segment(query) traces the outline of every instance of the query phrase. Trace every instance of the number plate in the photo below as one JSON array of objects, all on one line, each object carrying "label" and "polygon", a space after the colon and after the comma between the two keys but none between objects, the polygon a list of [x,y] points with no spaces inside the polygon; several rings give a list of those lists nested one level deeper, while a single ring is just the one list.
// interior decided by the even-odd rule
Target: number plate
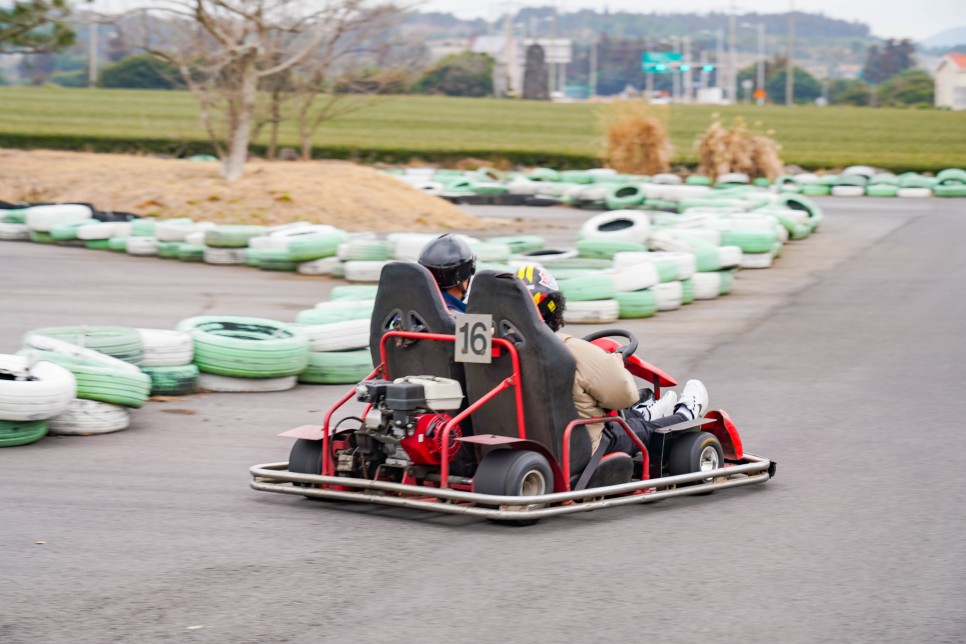
[{"label": "number plate", "polygon": [[455,317],[456,334],[455,357],[455,362],[492,363],[492,316],[485,314],[468,314],[458,313]]}]

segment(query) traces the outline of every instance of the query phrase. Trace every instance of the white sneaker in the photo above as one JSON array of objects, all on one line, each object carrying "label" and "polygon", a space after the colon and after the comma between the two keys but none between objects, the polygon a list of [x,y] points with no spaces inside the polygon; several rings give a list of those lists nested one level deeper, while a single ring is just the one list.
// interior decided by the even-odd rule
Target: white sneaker
[{"label": "white sneaker", "polygon": [[701,417],[708,406],[709,398],[707,390],[701,381],[694,379],[687,382],[680,397],[679,401],[674,409],[675,413],[680,413],[689,416],[691,420]]},{"label": "white sneaker", "polygon": [[634,406],[634,409],[640,413],[645,420],[653,420],[671,415],[677,402],[677,394],[672,390],[664,393],[660,399],[649,398],[646,402]]}]

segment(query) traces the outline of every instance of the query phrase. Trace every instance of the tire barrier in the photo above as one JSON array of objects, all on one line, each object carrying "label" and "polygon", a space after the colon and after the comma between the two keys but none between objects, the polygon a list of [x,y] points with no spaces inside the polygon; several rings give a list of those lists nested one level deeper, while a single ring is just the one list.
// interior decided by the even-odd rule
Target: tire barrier
[{"label": "tire barrier", "polygon": [[193,339],[190,334],[174,330],[138,328],[137,331],[141,338],[144,349],[144,354],[140,364],[143,367],[179,366],[192,363],[194,355]]},{"label": "tire barrier", "polygon": [[308,365],[298,376],[298,382],[309,384],[351,384],[359,382],[371,373],[374,368],[369,348],[349,351],[336,351],[312,352],[309,357]]},{"label": "tire barrier", "polygon": [[642,244],[647,240],[650,227],[650,221],[647,215],[641,211],[625,210],[614,210],[614,211],[592,217],[581,227],[578,238],[582,240],[593,241],[606,241],[627,242]]},{"label": "tire barrier", "polygon": [[308,336],[311,352],[328,352],[360,349],[369,347],[370,321],[367,317],[353,320],[314,325],[306,325],[299,328]]},{"label": "tire barrier", "polygon": [[48,428],[47,421],[42,420],[34,421],[12,421],[0,420],[0,448],[5,447],[12,447],[25,445],[36,442],[48,434]]},{"label": "tire barrier", "polygon": [[130,425],[131,419],[130,414],[125,407],[93,400],[75,399],[70,404],[65,411],[48,421],[48,434],[53,435],[76,436],[87,436],[111,433],[127,429]]},{"label": "tire barrier", "polygon": [[226,376],[207,373],[200,373],[198,380],[198,391],[204,392],[235,393],[260,393],[284,391],[294,388],[297,384],[297,376],[291,376],[256,379]]},{"label": "tire barrier", "polygon": [[76,395],[77,387],[75,376],[69,370],[55,363],[47,361],[36,361],[28,356],[9,355],[3,354],[0,358],[0,419],[7,421],[32,421],[49,419],[63,412]]},{"label": "tire barrier", "polygon": [[568,302],[564,317],[566,323],[581,324],[605,324],[614,322],[619,319],[620,305],[616,299],[609,299],[605,300]]},{"label": "tire barrier", "polygon": [[[144,356],[144,343],[136,328],[116,326],[94,326],[74,326],[41,328],[27,332],[24,338],[25,344],[33,348],[50,351],[60,352],[86,360],[98,360],[97,354],[104,354],[130,365],[139,365]],[[33,344],[29,343],[32,336],[41,336]],[[114,368],[123,368],[123,366],[110,364]]]},{"label": "tire barrier", "polygon": [[194,344],[194,362],[202,372],[232,377],[249,378],[273,378],[297,375],[304,369],[307,363],[309,350],[309,339],[301,329],[277,321],[250,317],[228,316],[199,316],[183,320],[177,324],[176,330],[188,333],[192,336]]},{"label": "tire barrier", "polygon": [[143,366],[141,370],[151,378],[151,395],[182,396],[194,393],[198,387],[199,369],[194,363],[174,366]]}]

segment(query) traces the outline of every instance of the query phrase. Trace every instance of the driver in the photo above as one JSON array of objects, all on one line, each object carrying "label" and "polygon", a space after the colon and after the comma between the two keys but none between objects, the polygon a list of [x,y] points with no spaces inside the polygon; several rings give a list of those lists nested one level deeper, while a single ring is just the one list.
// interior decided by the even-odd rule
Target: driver
[{"label": "driver", "polygon": [[[705,386],[698,380],[688,380],[679,401],[674,391],[668,391],[657,401],[651,396],[642,400],[632,375],[625,369],[620,354],[606,352],[593,344],[560,331],[564,324],[565,298],[553,276],[545,268],[535,265],[527,265],[518,269],[517,276],[527,287],[543,320],[556,334],[573,354],[576,364],[573,395],[576,410],[582,418],[602,417],[609,409],[621,410],[628,425],[646,446],[653,429],[697,418],[708,408],[708,395]],[[606,431],[608,442],[605,453],[620,451],[633,455],[639,451],[633,440],[619,426]],[[604,422],[587,425],[592,443],[592,450],[596,451],[605,432]]]},{"label": "driver", "polygon": [[423,249],[418,258],[418,262],[430,271],[440,289],[448,311],[453,314],[466,312],[466,296],[469,288],[470,278],[476,273],[476,256],[466,242],[455,234],[447,233],[429,242]]}]

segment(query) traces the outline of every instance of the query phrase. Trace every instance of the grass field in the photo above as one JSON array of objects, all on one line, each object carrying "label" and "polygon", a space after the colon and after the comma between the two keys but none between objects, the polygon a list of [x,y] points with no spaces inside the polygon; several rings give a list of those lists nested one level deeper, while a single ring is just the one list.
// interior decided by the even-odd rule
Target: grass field
[{"label": "grass field", "polygon": [[[382,151],[428,159],[477,156],[513,159],[572,157],[572,163],[587,165],[601,150],[600,104],[557,104],[504,100],[406,96],[392,98],[324,125],[317,134],[315,144],[322,155],[328,150],[359,151],[362,157],[379,158]],[[728,121],[739,114],[759,130],[769,130],[782,147],[782,160],[811,169],[828,169],[855,164],[869,164],[898,171],[913,170],[926,171],[966,166],[966,113],[925,110],[752,106],[721,107],[696,105],[667,107],[667,122],[678,163],[691,164],[696,160],[694,140],[709,125],[715,112]],[[83,147],[87,141],[105,138],[117,140],[167,139],[177,141],[205,141],[193,95],[185,92],[0,87],[0,145],[12,146]],[[284,144],[295,145],[294,130],[284,129]]]}]

